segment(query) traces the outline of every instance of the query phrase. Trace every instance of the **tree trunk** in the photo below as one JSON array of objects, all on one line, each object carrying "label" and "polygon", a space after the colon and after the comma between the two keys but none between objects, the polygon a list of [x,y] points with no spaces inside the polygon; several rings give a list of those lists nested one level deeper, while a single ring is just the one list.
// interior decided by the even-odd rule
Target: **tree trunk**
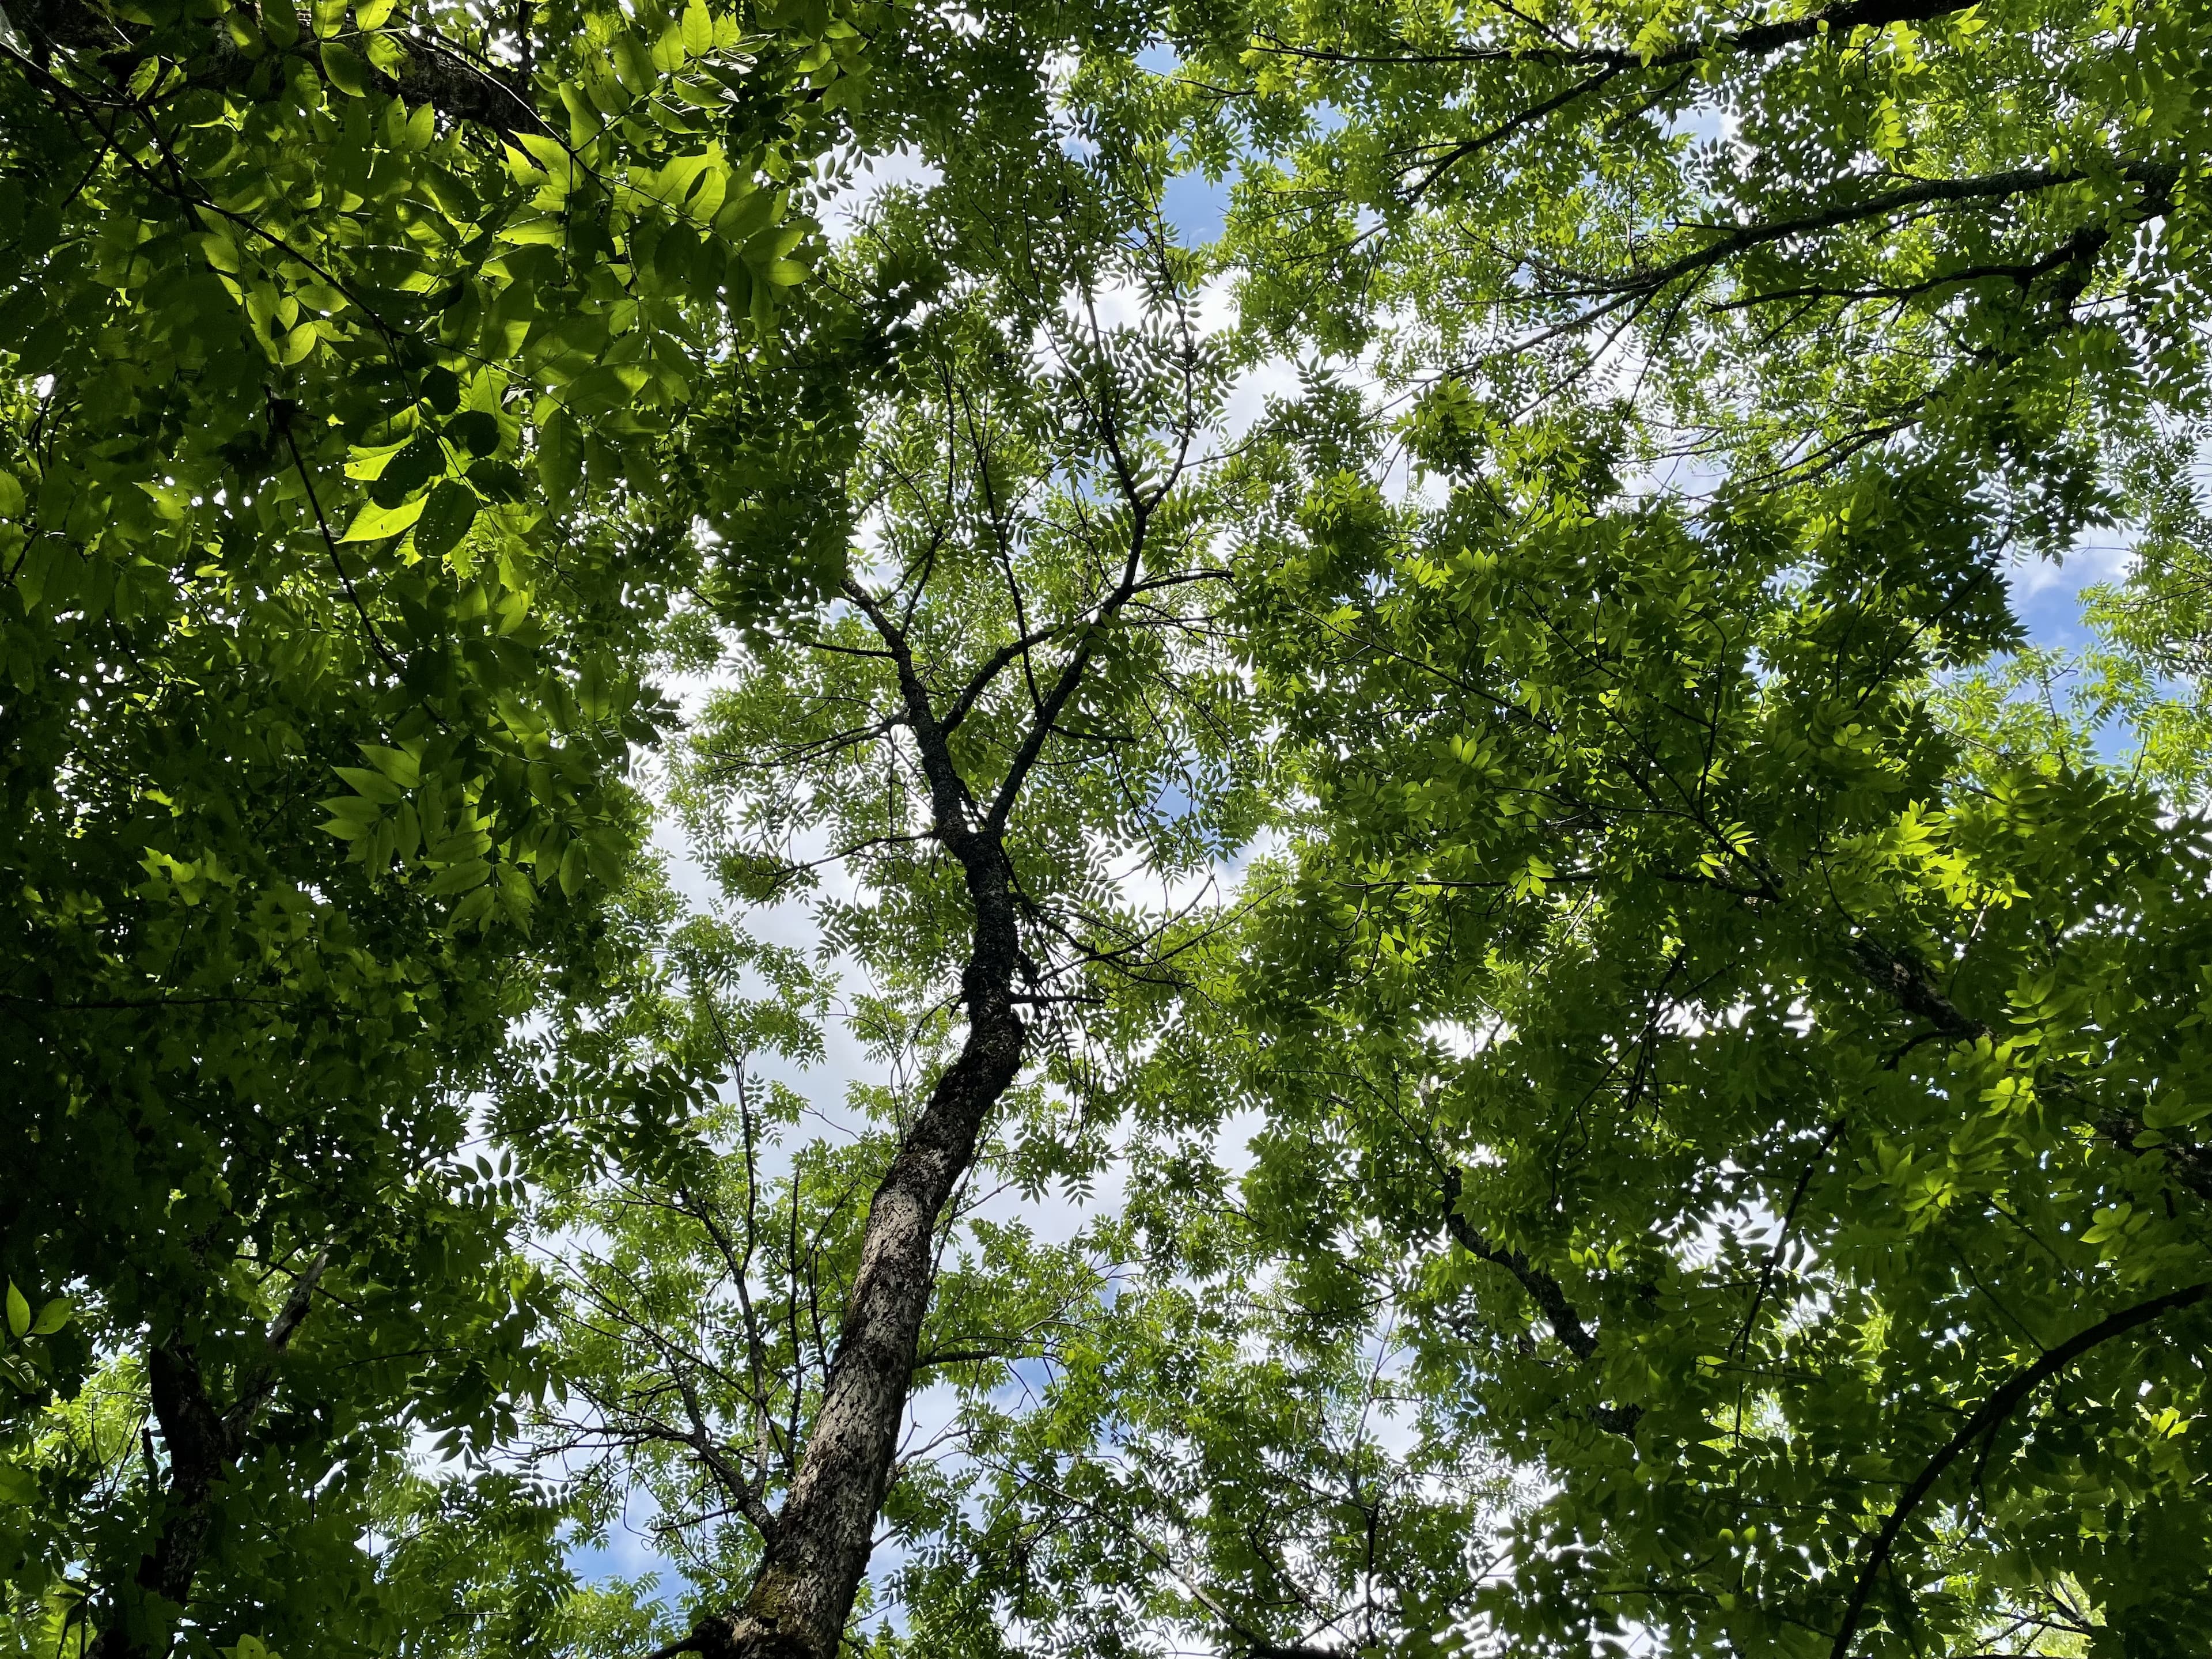
[{"label": "tree trunk", "polygon": [[210,1502],[215,1487],[238,1460],[258,1417],[276,1389],[276,1364],[305,1317],[330,1255],[327,1249],[319,1252],[299,1279],[264,1336],[264,1360],[241,1382],[236,1400],[228,1411],[218,1410],[206,1386],[195,1348],[182,1341],[155,1342],[147,1352],[149,1404],[169,1458],[168,1479],[157,1510],[160,1525],[130,1587],[108,1594],[102,1623],[85,1659],[165,1659],[173,1644],[173,1626],[189,1601],[213,1523]]},{"label": "tree trunk", "polygon": [[88,1651],[88,1659],[158,1659],[170,1650],[169,1624],[187,1601],[211,1522],[208,1500],[231,1455],[230,1435],[207,1394],[194,1352],[189,1346],[156,1345],[147,1354],[151,1408],[170,1458],[169,1479],[161,1500],[160,1528],[135,1573],[135,1591],[111,1599],[111,1622],[104,1623]]},{"label": "tree trunk", "polygon": [[900,1431],[931,1291],[937,1222],[973,1159],[982,1123],[1018,1074],[1027,1032],[1012,1000],[1019,954],[1009,864],[995,834],[963,830],[945,837],[963,865],[976,915],[973,944],[962,978],[969,1026],[959,1055],[940,1077],[871,1201],[859,1269],[848,1300],[820,1409],[752,1589],[735,1620],[710,1617],[668,1651],[696,1650],[709,1659],[833,1659],[866,1565]]},{"label": "tree trunk", "polygon": [[983,1123],[1018,1075],[1028,1033],[1014,1004],[1014,981],[1023,965],[1012,870],[1003,838],[1014,802],[1060,716],[1085,678],[1099,635],[1137,591],[1149,506],[1139,503],[1121,577],[1036,708],[988,809],[981,811],[951,754],[948,734],[1012,653],[1002,656],[940,715],[916,667],[905,632],[872,594],[848,577],[842,591],[878,631],[897,670],[904,724],[914,736],[928,789],[933,835],[962,867],[975,921],[970,950],[961,975],[969,1027],[960,1054],[939,1079],[873,1197],[821,1406],[751,1589],[734,1619],[712,1614],[647,1659],[696,1651],[706,1659],[835,1659],[866,1564],[901,1429],[932,1287],[937,1222],[973,1159]]}]

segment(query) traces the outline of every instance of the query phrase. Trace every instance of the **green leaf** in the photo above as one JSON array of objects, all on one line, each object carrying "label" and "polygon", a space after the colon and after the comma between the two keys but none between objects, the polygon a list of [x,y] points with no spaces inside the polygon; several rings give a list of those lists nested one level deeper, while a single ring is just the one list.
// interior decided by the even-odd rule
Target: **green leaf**
[{"label": "green leaf", "polygon": [[276,359],[280,367],[295,367],[313,354],[322,337],[320,329],[314,321],[304,321],[288,331],[276,347]]},{"label": "green leaf", "polygon": [[625,88],[634,95],[641,95],[656,82],[657,74],[652,61],[650,47],[632,31],[625,29],[616,40],[613,49],[613,64]]},{"label": "green leaf", "polygon": [[584,447],[576,422],[565,409],[556,405],[541,423],[537,436],[536,458],[538,477],[549,497],[556,502],[566,502],[574,494],[581,479]]},{"label": "green leaf", "polygon": [[2168,1088],[2154,1091],[2144,1105],[2142,1115],[2144,1125],[2151,1129],[2179,1127],[2199,1121],[2212,1112],[2212,1093],[2199,1094],[2184,1088]]},{"label": "green leaf", "polygon": [[473,455],[480,457],[491,455],[497,447],[500,439],[500,428],[497,416],[486,410],[469,410],[456,416],[447,424],[447,436],[465,447]]},{"label": "green leaf", "polygon": [[400,533],[412,526],[422,514],[428,497],[419,497],[389,508],[373,501],[364,504],[340,541],[347,543],[379,539]]},{"label": "green leaf", "polygon": [[696,0],[691,0],[682,15],[681,24],[683,46],[687,55],[695,58],[704,57],[713,51],[714,45],[714,21],[706,8]]},{"label": "green leaf", "polygon": [[416,756],[404,750],[386,746],[362,743],[356,746],[383,775],[403,790],[413,790],[420,783],[420,763]]},{"label": "green leaf", "polygon": [[516,133],[510,142],[520,147],[556,183],[570,182],[575,172],[574,161],[568,150],[556,140],[544,133]]},{"label": "green leaf", "polygon": [[570,227],[564,217],[550,214],[535,219],[513,222],[502,227],[499,234],[501,242],[520,246],[567,247],[570,239]]},{"label": "green leaf", "polygon": [[18,1339],[24,1337],[29,1330],[32,1323],[32,1312],[27,1298],[13,1282],[9,1280],[6,1291],[6,1311],[9,1330],[13,1336]]},{"label": "green leaf", "polygon": [[477,887],[489,880],[491,872],[490,864],[480,856],[449,865],[436,872],[429,884],[429,892],[441,896],[449,895]]},{"label": "green leaf", "polygon": [[481,495],[495,501],[520,501],[525,498],[527,486],[522,474],[510,464],[498,459],[483,459],[474,463],[467,471],[467,479]]},{"label": "green leaf", "polygon": [[371,497],[380,506],[397,507],[429,479],[446,470],[447,459],[444,448],[436,437],[424,432],[388,460],[371,487]]},{"label": "green leaf", "polygon": [[48,1301],[40,1310],[31,1327],[32,1334],[50,1335],[64,1328],[71,1317],[73,1305],[68,1297],[56,1297]]},{"label": "green leaf", "polygon": [[397,805],[405,798],[406,792],[397,783],[380,772],[361,768],[338,767],[334,770],[355,789],[359,796],[378,805]]},{"label": "green leaf", "polygon": [[459,377],[453,369],[441,365],[431,369],[422,377],[422,397],[440,415],[450,415],[459,407],[462,392]]},{"label": "green leaf", "polygon": [[482,926],[490,917],[500,889],[488,884],[479,885],[465,895],[454,907],[450,923],[455,929]]},{"label": "green leaf", "polygon": [[366,97],[371,84],[370,70],[365,62],[348,46],[337,41],[325,40],[319,49],[319,60],[330,82],[348,95],[357,98]]},{"label": "green leaf", "polygon": [[480,507],[476,494],[466,483],[447,478],[432,489],[415,528],[414,543],[416,551],[426,558],[441,557],[459,544],[474,522]]},{"label": "green leaf", "polygon": [[376,821],[380,815],[379,805],[376,800],[357,796],[343,796],[323,799],[319,804],[339,822],[364,828]]},{"label": "green leaf", "polygon": [[581,417],[599,417],[630,404],[647,382],[647,374],[639,365],[600,363],[585,371],[564,387],[564,400],[568,408]]}]

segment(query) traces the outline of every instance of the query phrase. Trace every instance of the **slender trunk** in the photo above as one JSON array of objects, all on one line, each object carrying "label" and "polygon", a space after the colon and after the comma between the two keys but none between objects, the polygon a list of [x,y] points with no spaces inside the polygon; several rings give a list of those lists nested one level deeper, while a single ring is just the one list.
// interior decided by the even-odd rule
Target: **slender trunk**
[{"label": "slender trunk", "polygon": [[972,1161],[983,1122],[1018,1074],[1027,1032],[1012,999],[1019,955],[1009,864],[995,836],[971,832],[956,838],[975,915],[973,945],[962,976],[969,1028],[959,1054],[938,1081],[874,1195],[821,1407],[751,1591],[736,1620],[706,1619],[674,1650],[697,1650],[710,1659],[833,1659],[866,1564],[901,1427],[932,1285],[937,1221]]},{"label": "slender trunk", "polygon": [[[974,919],[970,948],[961,976],[969,1028],[959,1054],[939,1079],[873,1196],[863,1236],[860,1265],[848,1299],[817,1416],[746,1601],[733,1619],[714,1614],[650,1659],[694,1650],[708,1659],[834,1659],[866,1565],[901,1428],[932,1289],[937,1223],[972,1161],[984,1121],[1019,1073],[1027,1034],[1012,998],[1021,957],[1012,867],[1003,843],[1003,812],[976,820],[969,792],[951,756],[947,731],[916,668],[902,629],[854,582],[844,590],[878,629],[897,665],[902,698],[928,784],[934,834],[962,868]],[[1039,720],[1048,726],[1082,673],[1080,653]],[[1009,770],[1002,805],[1018,790],[1034,754]]]},{"label": "slender trunk", "polygon": [[1086,677],[1100,635],[1137,592],[1150,505],[1133,499],[1134,524],[1120,576],[1036,710],[988,809],[981,811],[952,755],[948,737],[1012,653],[988,667],[940,714],[917,668],[904,629],[874,596],[848,577],[842,591],[878,632],[896,669],[904,724],[913,734],[927,786],[934,836],[962,867],[975,924],[961,979],[969,1027],[960,1054],[938,1080],[872,1199],[854,1281],[816,1421],[745,1603],[733,1618],[711,1614],[647,1659],[696,1651],[706,1659],[835,1659],[869,1555],[900,1432],[931,1293],[937,1222],[973,1159],[983,1123],[1018,1075],[1027,1035],[1013,997],[1022,959],[1012,870],[1003,841],[1011,811],[1057,721]]}]

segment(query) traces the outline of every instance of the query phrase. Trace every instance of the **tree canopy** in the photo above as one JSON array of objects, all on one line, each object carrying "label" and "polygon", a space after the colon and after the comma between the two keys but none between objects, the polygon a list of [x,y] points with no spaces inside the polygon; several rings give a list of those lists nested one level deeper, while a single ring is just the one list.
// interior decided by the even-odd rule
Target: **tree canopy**
[{"label": "tree canopy", "polygon": [[[0,1184],[0,1585],[9,1652],[92,1659],[1218,1654],[1234,1659],[1511,1653],[2165,1659],[2211,1640],[2212,893],[2205,511],[2207,19],[2185,3],[1095,3],[362,0],[21,0],[0,22],[0,714],[7,1176]],[[2057,626],[2033,582],[2100,558],[2107,576]]]}]

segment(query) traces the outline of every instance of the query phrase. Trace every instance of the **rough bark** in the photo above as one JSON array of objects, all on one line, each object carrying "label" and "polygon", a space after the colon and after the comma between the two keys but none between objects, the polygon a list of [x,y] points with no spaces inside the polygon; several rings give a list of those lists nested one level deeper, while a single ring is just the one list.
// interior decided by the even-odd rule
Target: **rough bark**
[{"label": "rough bark", "polygon": [[212,1528],[214,1491],[236,1463],[264,1407],[275,1391],[276,1362],[305,1317],[328,1256],[319,1253],[301,1276],[264,1338],[264,1358],[244,1379],[230,1407],[219,1410],[206,1383],[195,1346],[181,1340],[155,1343],[147,1356],[149,1403],[168,1461],[168,1478],[161,1496],[159,1526],[136,1571],[131,1591],[111,1595],[87,1659],[163,1659],[172,1647],[171,1623],[190,1600]]},{"label": "rough bark", "polygon": [[709,1659],[833,1659],[865,1569],[896,1447],[931,1291],[937,1222],[973,1159],[983,1122],[1018,1074],[1027,1034],[1013,999],[1021,957],[1012,877],[1000,814],[980,814],[951,758],[946,732],[896,624],[855,586],[847,592],[878,625],[898,665],[905,723],[915,735],[930,789],[933,833],[962,868],[975,921],[961,984],[969,1026],[959,1054],[938,1080],[874,1194],[822,1403],[750,1593],[735,1619],[710,1615],[662,1654],[696,1650]]},{"label": "rough bark", "polygon": [[930,1291],[937,1221],[973,1159],[981,1127],[1019,1072],[1026,1031],[1012,1000],[1018,951],[1008,868],[995,836],[963,860],[976,915],[973,946],[962,980],[970,1024],[960,1054],[942,1075],[874,1195],[823,1400],[756,1582],[738,1620],[702,1625],[697,1648],[713,1659],[726,1654],[762,1659],[828,1659],[835,1653],[868,1557],[903,1416]]}]

